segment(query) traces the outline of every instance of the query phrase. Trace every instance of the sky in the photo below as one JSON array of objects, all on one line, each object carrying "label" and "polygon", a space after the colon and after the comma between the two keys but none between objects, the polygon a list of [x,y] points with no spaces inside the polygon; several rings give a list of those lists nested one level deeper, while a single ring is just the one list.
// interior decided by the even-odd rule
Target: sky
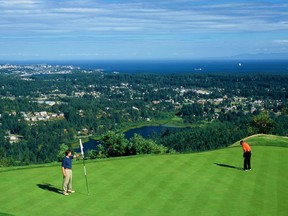
[{"label": "sky", "polygon": [[219,0],[210,0],[206,1],[198,0],[0,0],[0,60],[86,60],[145,59],[194,59],[217,58],[228,58],[239,55],[250,55],[275,53],[282,54],[288,54],[288,0],[237,0],[233,1]]}]

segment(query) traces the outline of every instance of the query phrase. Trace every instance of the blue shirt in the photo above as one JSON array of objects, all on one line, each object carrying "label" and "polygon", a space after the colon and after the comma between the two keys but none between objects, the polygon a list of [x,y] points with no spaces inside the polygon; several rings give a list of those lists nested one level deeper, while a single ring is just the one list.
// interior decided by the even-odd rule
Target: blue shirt
[{"label": "blue shirt", "polygon": [[72,169],[72,159],[75,157],[71,156],[68,158],[65,156],[62,161],[62,167],[64,167],[64,169]]}]

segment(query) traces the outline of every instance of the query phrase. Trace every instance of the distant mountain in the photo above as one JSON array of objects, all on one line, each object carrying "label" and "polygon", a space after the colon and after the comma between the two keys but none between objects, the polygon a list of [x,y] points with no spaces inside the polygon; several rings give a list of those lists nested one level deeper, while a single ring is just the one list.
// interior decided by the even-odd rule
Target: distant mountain
[{"label": "distant mountain", "polygon": [[252,60],[261,59],[269,59],[274,60],[279,59],[288,60],[288,53],[260,53],[256,54],[241,54],[230,57],[233,59],[254,59]]}]

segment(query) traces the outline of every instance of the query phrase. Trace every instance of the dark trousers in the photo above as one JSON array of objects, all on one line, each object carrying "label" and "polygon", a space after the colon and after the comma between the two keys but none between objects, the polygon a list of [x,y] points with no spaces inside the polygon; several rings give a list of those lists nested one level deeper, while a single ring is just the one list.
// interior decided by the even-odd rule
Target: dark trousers
[{"label": "dark trousers", "polygon": [[251,157],[251,152],[245,152],[243,156],[244,156],[244,170],[248,170],[251,169],[251,161],[250,163]]}]

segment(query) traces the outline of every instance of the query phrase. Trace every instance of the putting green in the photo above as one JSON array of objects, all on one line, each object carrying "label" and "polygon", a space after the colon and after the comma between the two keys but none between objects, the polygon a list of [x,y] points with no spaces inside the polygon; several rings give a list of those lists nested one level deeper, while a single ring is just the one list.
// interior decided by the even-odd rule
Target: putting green
[{"label": "putting green", "polygon": [[252,146],[253,151],[252,160],[252,171],[243,172],[242,167],[242,148],[238,147],[221,149],[221,150],[190,154],[130,157],[86,162],[90,195],[87,194],[82,162],[75,161],[73,167],[73,187],[76,193],[64,197],[60,192],[62,180],[60,165],[43,167],[29,167],[22,169],[0,170],[0,214],[7,215],[74,215],[78,216],[101,215],[132,215],[162,216],[177,215],[234,215],[265,215],[287,215],[288,209],[286,202],[288,198],[288,148],[273,146]]}]

